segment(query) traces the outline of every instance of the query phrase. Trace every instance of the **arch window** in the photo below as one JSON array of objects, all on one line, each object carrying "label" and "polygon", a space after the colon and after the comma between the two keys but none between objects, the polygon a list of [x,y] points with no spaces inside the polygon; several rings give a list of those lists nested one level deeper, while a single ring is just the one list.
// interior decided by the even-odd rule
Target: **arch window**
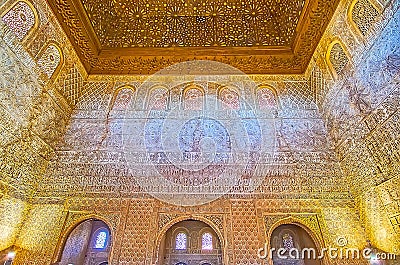
[{"label": "arch window", "polygon": [[213,248],[213,236],[209,233],[204,233],[202,236],[202,249],[205,250],[212,250]]},{"label": "arch window", "polygon": [[110,229],[103,221],[96,219],[87,219],[76,226],[69,234],[63,246],[62,252],[56,263],[59,264],[89,264],[96,255],[99,259],[97,264],[107,262],[111,248],[112,237]]},{"label": "arch window", "polygon": [[371,26],[375,21],[379,14],[379,12],[372,3],[368,0],[357,0],[352,6],[350,18],[362,35],[365,36],[368,32]]},{"label": "arch window", "polygon": [[289,251],[294,248],[294,243],[293,238],[292,236],[288,234],[284,234],[282,238],[283,247],[287,250],[289,250]]},{"label": "arch window", "polygon": [[223,88],[220,92],[220,98],[224,104],[223,103],[223,108],[226,109],[231,109],[238,110],[240,107],[240,103],[239,94],[234,90],[230,88]]},{"label": "arch window", "polygon": [[13,32],[20,41],[24,39],[28,34],[31,29],[35,26],[36,21],[35,17],[35,13],[31,6],[27,3],[23,1],[19,1],[14,4],[10,10],[4,15],[3,14],[2,20]]},{"label": "arch window", "polygon": [[186,234],[181,232],[176,235],[175,242],[175,249],[178,250],[186,250],[187,248],[187,236]]},{"label": "arch window", "polygon": [[126,110],[130,105],[133,99],[133,89],[132,89],[128,87],[127,88],[123,88],[118,91],[114,101],[112,109],[115,110]]},{"label": "arch window", "polygon": [[[316,265],[320,265],[322,264],[321,260],[316,259],[306,255],[305,256],[300,254],[302,249],[314,249],[317,254],[319,251],[317,246],[308,231],[301,227],[295,224],[283,224],[274,229],[270,237],[271,249],[277,249],[282,248],[286,250],[286,254],[282,256],[275,253],[277,252],[272,253],[272,259],[274,264],[303,264],[307,265],[311,264]],[[293,255],[288,255],[291,253]]]},{"label": "arch window", "polygon": [[167,109],[168,97],[168,93],[167,89],[163,88],[158,88],[154,89],[150,92],[148,104],[148,108],[154,110],[163,110]]},{"label": "arch window", "polygon": [[276,97],[274,93],[270,88],[266,87],[262,87],[258,89],[257,88],[256,99],[257,97],[257,102],[259,109],[265,109],[276,108],[278,104],[277,103]]},{"label": "arch window", "polygon": [[186,90],[184,94],[184,109],[187,110],[202,110],[203,106],[203,93],[200,89],[196,88],[191,88],[187,90]]},{"label": "arch window", "polygon": [[60,51],[56,46],[52,44],[51,46],[50,44],[39,59],[38,61],[38,65],[45,74],[50,78],[56,70],[59,65],[60,65],[61,61],[61,55]]},{"label": "arch window", "polygon": [[331,48],[329,52],[329,56],[328,60],[329,60],[331,66],[335,72],[336,75],[339,75],[343,70],[349,61],[349,60],[342,46],[339,42],[335,42],[331,47]]},{"label": "arch window", "polygon": [[103,229],[98,230],[96,234],[95,235],[93,245],[93,249],[103,250],[107,247],[109,235],[108,230],[107,230],[103,228]]}]

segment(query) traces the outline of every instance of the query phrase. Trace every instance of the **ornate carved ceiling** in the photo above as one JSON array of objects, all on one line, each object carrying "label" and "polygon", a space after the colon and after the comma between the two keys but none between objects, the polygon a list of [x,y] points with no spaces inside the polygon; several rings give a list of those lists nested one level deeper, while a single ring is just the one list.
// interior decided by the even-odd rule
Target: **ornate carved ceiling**
[{"label": "ornate carved ceiling", "polygon": [[320,39],[340,0],[329,1],[323,0],[253,0],[249,1],[235,0],[194,0],[188,1],[168,0],[154,1],[106,0],[102,1],[90,0],[48,0],[61,25],[69,37],[89,74],[151,74],[174,63],[196,59],[213,60],[229,64],[248,74],[296,74],[303,73]]}]

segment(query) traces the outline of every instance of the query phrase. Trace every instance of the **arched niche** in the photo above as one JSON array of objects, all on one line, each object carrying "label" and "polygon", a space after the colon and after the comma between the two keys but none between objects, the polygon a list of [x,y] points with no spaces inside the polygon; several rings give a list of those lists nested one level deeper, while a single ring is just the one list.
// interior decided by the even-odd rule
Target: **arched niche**
[{"label": "arched niche", "polygon": [[334,39],[329,45],[327,50],[326,59],[327,64],[333,77],[336,79],[338,78],[345,68],[350,61],[350,57],[345,47],[342,42],[338,39]]},{"label": "arched niche", "polygon": [[[205,222],[190,218],[177,221],[167,226],[165,230],[161,232],[157,241],[158,245],[158,258],[155,264],[163,265],[164,264],[184,264],[189,265],[196,264],[203,264],[220,265],[224,264],[223,257],[223,242],[220,237],[219,232]],[[212,248],[203,249],[202,238],[204,234],[208,234],[212,236]],[[176,248],[176,246],[182,246],[182,242],[177,242],[177,240],[181,240],[181,235],[183,234],[187,237],[186,246],[185,248],[180,247]]]},{"label": "arched niche", "polygon": [[256,103],[257,109],[264,110],[276,110],[280,108],[280,105],[278,96],[276,90],[272,86],[268,85],[261,85],[256,88],[255,94],[256,98]]},{"label": "arched niche", "polygon": [[[320,252],[320,248],[313,237],[312,232],[306,229],[302,226],[295,223],[285,223],[276,227],[272,232],[269,239],[270,251],[272,254],[272,265],[323,265],[322,261],[318,257]],[[308,254],[310,252],[304,252],[305,255],[302,254],[304,249],[311,249],[315,250],[315,258],[312,252],[310,257]],[[279,249],[281,254],[285,258],[280,258],[278,254]],[[285,249],[284,253],[282,249]]]},{"label": "arched niche", "polygon": [[183,90],[182,100],[184,110],[202,110],[204,107],[204,103],[205,91],[201,87],[194,85],[190,85]]},{"label": "arched niche", "polygon": [[46,74],[48,78],[50,78],[56,73],[58,73],[63,63],[63,55],[61,50],[57,44],[55,43],[50,43],[40,52],[38,58],[39,58],[37,62],[40,69]]},{"label": "arched niche", "polygon": [[14,3],[7,9],[1,13],[1,18],[4,23],[10,28],[15,35],[18,40],[22,42],[28,39],[29,36],[38,28],[39,22],[39,17],[36,9],[31,2],[23,0],[19,0]]},{"label": "arched niche", "polygon": [[108,265],[109,261],[109,258],[112,246],[112,235],[109,226],[104,221],[93,218],[92,219],[88,219],[81,222],[75,226],[69,232],[62,247],[57,265],[67,265],[71,264],[78,265]]},{"label": "arched niche", "polygon": [[364,37],[367,36],[371,28],[378,18],[381,11],[379,5],[369,0],[356,0],[352,2],[349,8],[348,13],[349,22],[358,34]]},{"label": "arched niche", "polygon": [[238,91],[235,88],[231,87],[222,87],[218,92],[218,99],[221,101],[222,105],[222,109],[229,109],[236,110],[240,109],[241,102],[240,101],[240,95]]},{"label": "arched niche", "polygon": [[148,93],[147,100],[147,109],[150,110],[168,110],[169,93],[168,89],[166,87],[160,86],[156,86],[151,89]]},{"label": "arched niche", "polygon": [[133,103],[135,95],[135,88],[129,85],[124,85],[115,90],[111,99],[110,105],[109,108],[110,111],[124,111],[129,110]]}]

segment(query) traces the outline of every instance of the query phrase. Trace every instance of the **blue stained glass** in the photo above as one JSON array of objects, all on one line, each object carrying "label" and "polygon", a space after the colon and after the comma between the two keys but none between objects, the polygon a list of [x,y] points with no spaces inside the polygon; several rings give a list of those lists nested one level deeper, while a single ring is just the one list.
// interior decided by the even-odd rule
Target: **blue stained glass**
[{"label": "blue stained glass", "polygon": [[205,250],[212,250],[213,248],[213,243],[212,245],[213,238],[211,234],[209,233],[204,233],[202,236],[202,249]]},{"label": "blue stained glass", "polygon": [[176,247],[175,245],[176,250],[186,250],[187,238],[187,237],[185,233],[178,233],[176,237]]},{"label": "blue stained glass", "polygon": [[94,249],[105,249],[107,245],[108,239],[108,235],[107,231],[101,230],[97,233],[97,234],[95,238],[94,245]]}]

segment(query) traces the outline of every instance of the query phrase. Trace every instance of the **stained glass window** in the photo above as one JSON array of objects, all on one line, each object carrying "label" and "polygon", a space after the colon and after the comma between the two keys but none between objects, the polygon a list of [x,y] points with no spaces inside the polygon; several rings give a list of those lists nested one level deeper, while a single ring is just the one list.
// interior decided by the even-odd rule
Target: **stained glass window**
[{"label": "stained glass window", "polygon": [[168,93],[167,89],[163,88],[157,88],[152,90],[149,96],[149,101],[148,105],[149,109],[156,110],[163,110],[167,109],[168,97]]},{"label": "stained glass window", "polygon": [[58,48],[57,47],[53,45],[49,45],[48,47],[38,61],[38,65],[45,74],[50,78],[53,74],[59,65],[61,61],[61,55]]},{"label": "stained glass window", "polygon": [[288,250],[290,251],[290,250],[294,248],[293,236],[292,238],[292,236],[288,234],[284,234],[282,239],[283,241],[283,247]]},{"label": "stained glass window", "polygon": [[221,90],[220,94],[220,98],[223,102],[223,108],[226,109],[232,109],[236,110],[240,108],[240,102],[238,93],[232,89],[229,88],[225,88]]},{"label": "stained glass window", "polygon": [[25,2],[19,1],[2,17],[2,21],[11,29],[19,40],[23,39],[33,27],[35,23],[35,17],[34,12],[30,6]]},{"label": "stained glass window", "polygon": [[257,96],[257,102],[259,109],[268,109],[275,108],[277,107],[277,103],[275,95],[272,90],[266,87],[262,87],[257,90],[256,98]]},{"label": "stained glass window", "polygon": [[349,60],[343,48],[339,43],[335,43],[332,47],[330,53],[329,59],[334,70],[335,70],[336,74],[340,74],[341,73],[343,69],[349,61]]},{"label": "stained glass window", "polygon": [[176,236],[175,249],[178,250],[186,250],[187,242],[187,235],[184,233],[178,233]]},{"label": "stained glass window", "polygon": [[186,91],[184,95],[184,109],[187,110],[202,110],[203,106],[203,93],[200,89],[196,88],[191,88]]},{"label": "stained glass window", "polygon": [[119,91],[115,99],[112,110],[126,110],[130,105],[132,101],[133,97],[133,93],[132,89],[128,88],[124,88]]},{"label": "stained glass window", "polygon": [[96,237],[95,236],[94,247],[92,248],[97,249],[105,249],[107,245],[108,237],[108,232],[103,229],[98,231]]},{"label": "stained glass window", "polygon": [[205,250],[212,250],[213,248],[213,238],[211,234],[209,233],[204,233],[202,236],[202,249]]}]

